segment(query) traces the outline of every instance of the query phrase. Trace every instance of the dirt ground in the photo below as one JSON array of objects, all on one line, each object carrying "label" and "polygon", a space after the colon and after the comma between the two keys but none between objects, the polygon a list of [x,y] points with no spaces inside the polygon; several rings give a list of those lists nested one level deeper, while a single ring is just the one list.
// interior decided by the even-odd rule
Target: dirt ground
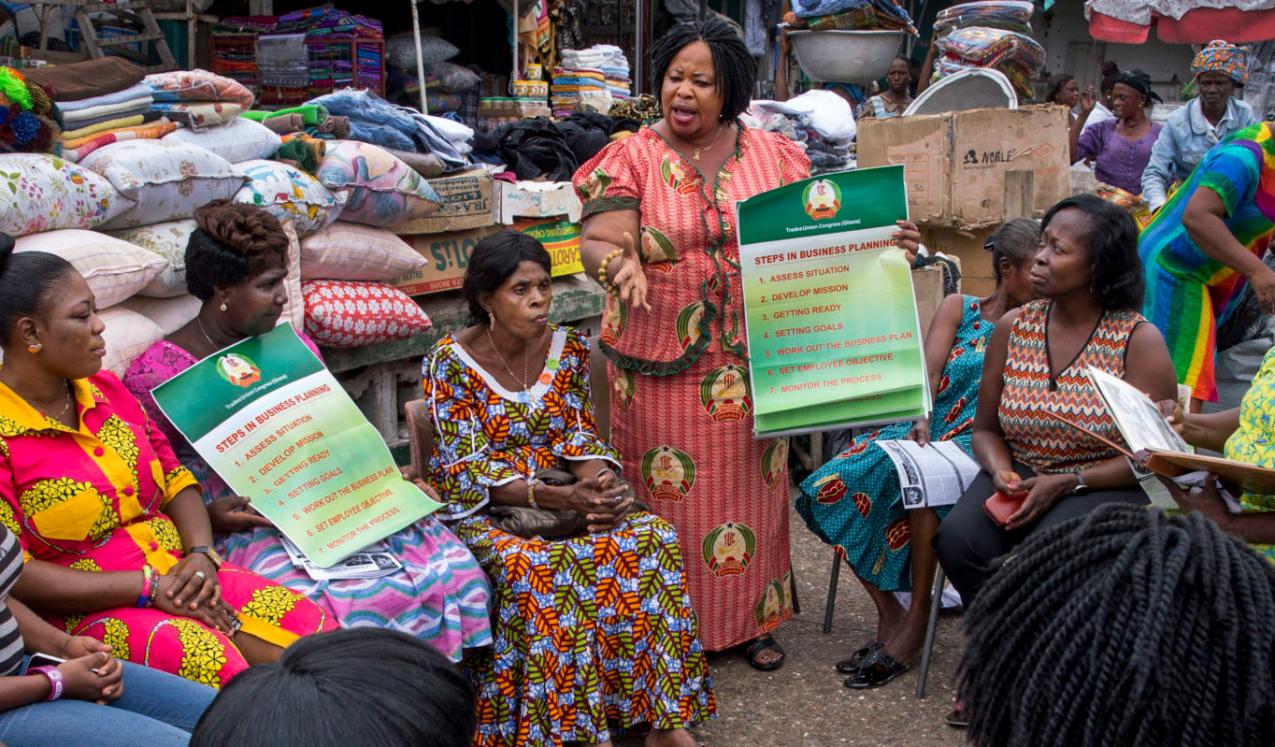
[{"label": "dirt ground", "polygon": [[[833,664],[873,637],[876,608],[846,566],[842,567],[831,634],[824,635],[822,627],[831,563],[831,550],[810,533],[798,515],[791,512],[792,557],[801,612],[775,634],[788,653],[785,667],[773,673],[756,672],[736,654],[716,654],[709,660],[719,705],[719,717],[694,731],[701,745],[712,747],[823,747],[891,745],[926,747],[964,744],[962,732],[947,727],[942,720],[951,707],[961,643],[958,616],[941,615],[925,700],[916,700],[917,668],[881,688],[860,692],[846,689]],[[617,747],[637,747],[641,740],[621,740]]]}]

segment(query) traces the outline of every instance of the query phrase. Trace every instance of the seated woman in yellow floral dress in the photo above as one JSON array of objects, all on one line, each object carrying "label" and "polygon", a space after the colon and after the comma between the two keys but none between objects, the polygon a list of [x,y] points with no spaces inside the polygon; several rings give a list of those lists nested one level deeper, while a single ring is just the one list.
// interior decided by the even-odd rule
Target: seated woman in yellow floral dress
[{"label": "seated woman in yellow floral dress", "polygon": [[176,459],[168,443],[116,376],[101,369],[105,346],[93,294],[84,278],[63,258],[40,252],[13,253],[13,238],[0,233],[0,345],[5,355],[0,374],[0,520],[20,539],[26,564],[12,595],[72,635],[93,637],[111,645],[114,656],[218,687],[252,664],[274,660],[300,636],[337,627],[309,600],[242,569],[223,564],[212,547],[212,532],[196,480]]},{"label": "seated woman in yellow floral dress", "polygon": [[[483,239],[471,255],[463,287],[475,325],[442,338],[423,360],[423,381],[436,439],[427,477],[449,504],[444,517],[493,580],[493,649],[467,661],[478,687],[478,745],[497,747],[560,745],[565,742],[610,745],[609,727],[650,726],[647,747],[690,747],[696,743],[685,728],[711,716],[716,708],[674,527],[654,514],[634,509],[632,491],[618,473],[619,455],[598,436],[589,394],[589,345],[579,331],[547,323],[551,303],[550,256],[538,242],[522,233],[506,232]],[[529,508],[575,511],[580,527],[534,533],[503,524],[509,512]],[[554,468],[560,472],[552,484],[542,471]]]}]

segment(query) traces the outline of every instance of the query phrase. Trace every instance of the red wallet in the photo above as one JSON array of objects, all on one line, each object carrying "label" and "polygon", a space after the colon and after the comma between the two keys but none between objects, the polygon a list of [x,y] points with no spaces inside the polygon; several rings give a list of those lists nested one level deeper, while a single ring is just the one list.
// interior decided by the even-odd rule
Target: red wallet
[{"label": "red wallet", "polygon": [[1011,517],[1021,508],[1027,497],[1026,493],[1016,497],[1009,496],[997,491],[983,503],[983,508],[988,515],[999,527],[1005,527]]}]

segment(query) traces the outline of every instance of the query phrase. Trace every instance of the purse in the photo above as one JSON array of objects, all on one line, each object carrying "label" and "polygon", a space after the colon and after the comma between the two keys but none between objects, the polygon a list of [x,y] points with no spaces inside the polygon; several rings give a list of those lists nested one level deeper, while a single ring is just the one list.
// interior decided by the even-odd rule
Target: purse
[{"label": "purse", "polygon": [[1011,517],[1021,508],[1027,497],[1026,492],[1018,497],[1011,497],[997,491],[983,503],[984,510],[988,515],[999,527],[1004,528]]},{"label": "purse", "polygon": [[[578,511],[499,505],[493,503],[489,507],[492,525],[505,532],[528,539],[537,537],[548,540],[565,539],[581,533],[586,529],[584,517]],[[534,479],[539,482],[556,486],[571,485],[578,481],[574,474],[562,469],[548,468],[537,472]],[[646,506],[635,500],[629,512],[646,510]]]}]

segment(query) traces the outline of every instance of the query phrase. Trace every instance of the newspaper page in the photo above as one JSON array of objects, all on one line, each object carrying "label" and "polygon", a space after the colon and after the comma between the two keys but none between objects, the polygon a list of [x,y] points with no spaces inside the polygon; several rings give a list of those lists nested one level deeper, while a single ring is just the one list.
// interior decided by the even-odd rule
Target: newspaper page
[{"label": "newspaper page", "polygon": [[873,443],[882,449],[894,464],[900,482],[905,510],[954,505],[976,477],[980,469],[979,465],[953,441],[932,442],[924,446],[910,440],[878,440]]}]

